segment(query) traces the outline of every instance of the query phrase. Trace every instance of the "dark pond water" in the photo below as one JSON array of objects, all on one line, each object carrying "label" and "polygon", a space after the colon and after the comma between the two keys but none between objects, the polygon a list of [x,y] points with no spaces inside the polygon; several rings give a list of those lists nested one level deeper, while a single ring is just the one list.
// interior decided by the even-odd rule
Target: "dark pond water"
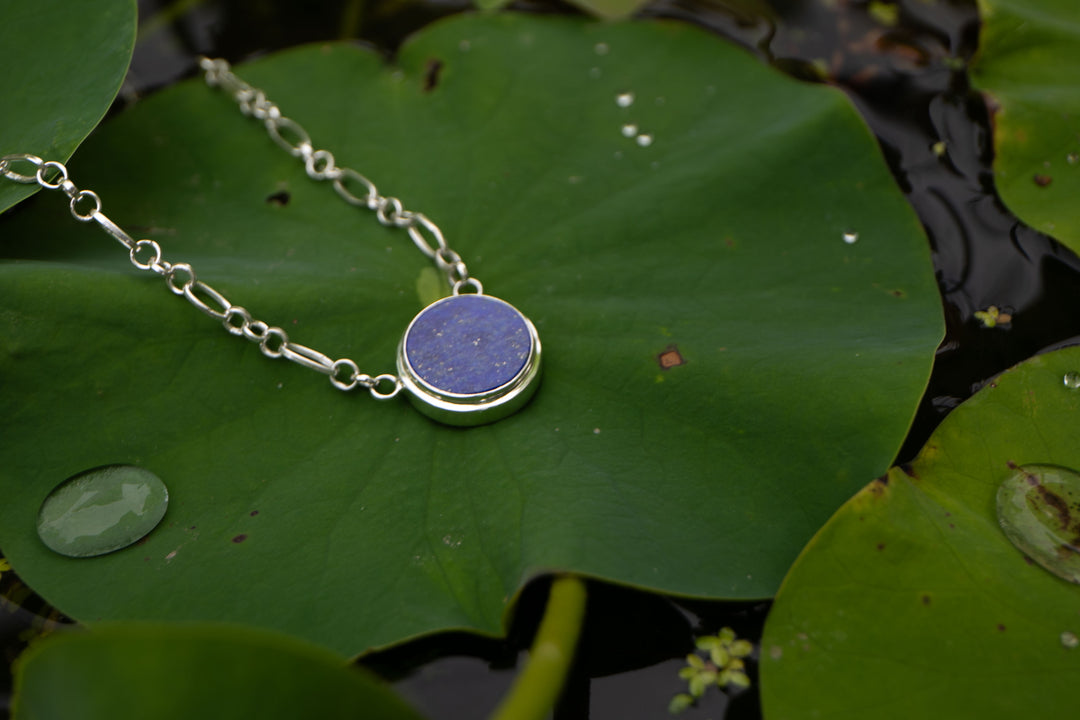
[{"label": "dark pond water", "polygon": [[[846,89],[880,141],[889,165],[928,232],[947,322],[947,335],[939,350],[929,388],[898,461],[911,459],[944,416],[998,372],[1048,347],[1072,342],[1080,333],[1080,262],[1074,254],[1017,221],[995,197],[990,167],[992,149],[986,105],[970,88],[963,66],[977,50],[978,24],[974,0],[899,1],[894,25],[885,25],[870,10],[886,4],[850,1],[773,0],[771,17],[762,17],[752,0],[660,0],[645,7],[641,16],[685,19],[750,49],[763,59],[797,76],[820,81],[823,67],[828,80]],[[406,35],[436,18],[469,9],[464,1],[292,3],[281,0],[168,2],[140,1],[144,28],[121,105],[194,72],[196,54],[219,55],[233,61],[305,42],[357,37],[390,55]],[[758,641],[769,604],[686,601],[591,582],[585,634],[569,684],[555,712],[555,719],[665,717],[670,698],[686,686],[676,675],[696,636],[730,626],[742,637]],[[379,673],[432,719],[485,717],[510,686],[542,612],[548,582],[539,580],[525,590],[509,636],[504,642],[455,633],[422,640],[366,658],[364,664]],[[55,625],[59,618],[8,572],[0,584],[0,592],[24,608],[0,612],[0,639],[10,663],[34,628]],[[730,697],[714,691],[683,718],[760,718],[754,662],[749,663],[753,687]],[[985,329],[974,313],[993,305],[1012,315],[1011,324]],[[515,7],[536,12],[576,12],[559,3],[519,3]],[[934,145],[944,140],[949,150],[944,158],[935,153]]]}]

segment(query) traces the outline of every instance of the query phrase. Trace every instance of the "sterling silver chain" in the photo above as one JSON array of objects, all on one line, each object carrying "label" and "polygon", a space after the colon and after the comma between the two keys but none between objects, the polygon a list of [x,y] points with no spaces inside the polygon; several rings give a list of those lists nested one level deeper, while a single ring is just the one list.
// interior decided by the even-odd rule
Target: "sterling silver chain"
[{"label": "sterling silver chain", "polygon": [[[290,340],[283,329],[253,318],[248,309],[231,303],[224,295],[198,278],[190,264],[165,262],[160,245],[152,239],[135,240],[103,213],[101,199],[94,191],[79,189],[70,179],[65,165],[29,154],[13,154],[0,157],[0,174],[13,182],[38,185],[46,190],[59,190],[68,196],[71,215],[81,222],[93,221],[128,250],[131,262],[138,268],[162,276],[173,293],[182,296],[203,313],[222,322],[229,333],[257,343],[263,355],[272,358],[283,358],[326,375],[336,388],[347,391],[360,387],[369,390],[373,397],[384,400],[395,397],[402,388],[401,380],[394,374],[369,375],[361,372],[355,362],[348,358],[333,359],[316,350]],[[455,295],[464,291],[483,292],[482,284],[470,275],[462,258],[448,246],[440,229],[424,214],[405,210],[399,198],[381,195],[372,181],[354,169],[338,166],[330,151],[315,149],[305,128],[286,116],[264,94],[233,74],[226,60],[201,58],[199,62],[208,85],[230,92],[243,114],[261,120],[272,141],[303,162],[307,176],[315,180],[331,181],[337,194],[350,204],[371,210],[382,225],[406,229],[415,246],[444,273]],[[20,163],[31,165],[30,175],[19,172],[14,166]],[[360,195],[349,187],[363,187]]]}]

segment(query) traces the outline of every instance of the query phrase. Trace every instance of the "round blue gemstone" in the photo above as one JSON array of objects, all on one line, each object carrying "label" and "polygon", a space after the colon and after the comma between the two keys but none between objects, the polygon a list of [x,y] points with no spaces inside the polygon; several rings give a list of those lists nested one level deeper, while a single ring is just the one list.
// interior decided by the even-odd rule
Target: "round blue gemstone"
[{"label": "round blue gemstone", "polygon": [[484,393],[500,387],[514,379],[526,365],[532,348],[532,340],[525,319],[521,313],[504,301],[486,295],[466,294],[446,298],[427,307],[414,319],[405,339],[405,356],[416,374],[424,382],[442,392],[465,395]]}]

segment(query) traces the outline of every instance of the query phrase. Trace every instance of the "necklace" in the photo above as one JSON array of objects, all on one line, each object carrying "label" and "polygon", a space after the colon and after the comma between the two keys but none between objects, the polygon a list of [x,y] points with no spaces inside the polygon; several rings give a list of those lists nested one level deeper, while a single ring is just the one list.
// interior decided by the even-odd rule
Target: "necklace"
[{"label": "necklace", "polygon": [[[0,156],[0,174],[11,181],[63,192],[70,200],[70,211],[77,221],[94,222],[127,249],[133,265],[163,277],[171,291],[207,315],[220,321],[229,333],[255,342],[264,356],[285,359],[328,376],[334,387],[346,391],[364,387],[377,400],[393,399],[404,389],[415,407],[427,416],[446,424],[468,426],[495,421],[516,411],[527,402],[539,384],[541,345],[533,323],[509,303],[484,293],[482,282],[471,276],[461,256],[449,247],[439,227],[422,213],[405,210],[399,198],[381,195],[372,181],[352,168],[338,166],[330,151],[315,148],[305,128],[286,116],[260,91],[233,74],[226,60],[202,58],[198,61],[208,85],[229,92],[243,114],[261,121],[273,142],[302,162],[309,178],[329,182],[346,203],[373,211],[380,224],[406,230],[413,243],[445,276],[453,293],[421,309],[407,327],[397,348],[397,374],[366,375],[351,358],[335,359],[291,340],[283,329],[257,319],[196,276],[191,264],[164,261],[160,244],[150,239],[135,240],[103,213],[101,198],[91,190],[80,189],[70,180],[66,165],[25,153]],[[26,175],[14,168],[21,162],[33,167]]]}]

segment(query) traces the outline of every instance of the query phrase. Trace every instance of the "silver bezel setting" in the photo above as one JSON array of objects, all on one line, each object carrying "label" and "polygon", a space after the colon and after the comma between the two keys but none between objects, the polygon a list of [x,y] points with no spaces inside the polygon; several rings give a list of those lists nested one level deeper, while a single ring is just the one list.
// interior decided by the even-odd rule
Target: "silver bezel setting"
[{"label": "silver bezel setting", "polygon": [[412,403],[420,412],[437,421],[454,426],[470,426],[493,422],[514,413],[528,401],[538,386],[541,364],[541,346],[537,330],[529,318],[512,305],[497,297],[484,295],[486,299],[500,302],[514,311],[523,321],[530,337],[530,352],[523,367],[512,379],[497,387],[481,393],[461,394],[440,390],[422,379],[411,364],[406,352],[406,341],[417,320],[429,310],[458,296],[442,298],[421,310],[409,324],[402,336],[397,349],[397,367],[400,380]]}]

